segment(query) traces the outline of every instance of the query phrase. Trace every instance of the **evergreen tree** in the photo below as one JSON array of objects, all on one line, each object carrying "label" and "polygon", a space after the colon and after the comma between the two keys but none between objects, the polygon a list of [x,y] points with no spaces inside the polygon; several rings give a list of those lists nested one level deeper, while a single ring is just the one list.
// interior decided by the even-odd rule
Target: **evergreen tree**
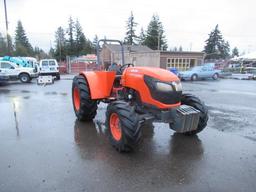
[{"label": "evergreen tree", "polygon": [[163,26],[159,19],[160,18],[156,15],[153,15],[151,20],[148,26],[148,28],[146,34],[145,40],[143,44],[154,50],[160,49],[161,50],[167,50],[168,46],[167,45],[166,36],[165,38]]},{"label": "evergreen tree", "polygon": [[237,47],[233,47],[235,48],[232,50],[232,57],[238,56],[237,57],[239,56],[239,52]]},{"label": "evergreen tree", "polygon": [[141,30],[140,34],[138,38],[138,42],[140,45],[144,45],[145,39],[146,36],[143,28],[141,28]]},{"label": "evergreen tree", "polygon": [[227,59],[225,58],[229,57],[230,47],[228,42],[224,40],[220,31],[218,28],[218,25],[216,25],[215,29],[209,34],[209,38],[206,40],[206,44],[204,50],[204,51],[206,54],[206,59]]},{"label": "evergreen tree", "polygon": [[43,59],[48,58],[48,54],[46,54],[43,50],[38,47],[35,47],[34,50],[34,57],[38,58],[36,59],[39,60]]},{"label": "evergreen tree", "polygon": [[67,52],[67,49],[66,42],[64,29],[62,27],[58,27],[57,31],[55,33],[55,41],[56,45],[55,50],[53,55],[58,61],[65,60]]},{"label": "evergreen tree", "polygon": [[12,56],[14,52],[14,48],[12,40],[12,38],[8,33],[7,38],[7,43],[8,41],[7,48],[7,54],[11,56]]},{"label": "evergreen tree", "polygon": [[95,36],[92,43],[93,53],[97,54],[96,53],[96,51],[98,40],[99,40],[97,35],[95,35]]},{"label": "evergreen tree", "polygon": [[86,43],[85,46],[83,50],[84,54],[90,54],[94,52],[93,45],[93,43],[88,39],[86,39]]},{"label": "evergreen tree", "polygon": [[51,47],[48,53],[48,56],[51,58],[55,58],[55,50]]},{"label": "evergreen tree", "polygon": [[68,37],[67,42],[67,55],[72,55],[70,56],[74,55],[76,49],[75,45],[74,34],[75,25],[73,20],[71,16],[68,21],[68,26],[67,33]]},{"label": "evergreen tree", "polygon": [[126,29],[127,29],[126,36],[124,42],[126,44],[130,45],[134,45],[137,38],[138,38],[136,34],[135,33],[135,29],[138,24],[134,21],[133,11],[132,13],[131,11],[131,14],[126,23],[127,24]]},{"label": "evergreen tree", "polygon": [[7,56],[12,56],[14,51],[13,50],[12,38],[11,37],[8,33],[7,38],[5,37],[0,33],[0,54],[1,58],[3,56],[9,55]]},{"label": "evergreen tree", "polygon": [[85,36],[82,30],[82,28],[77,18],[75,25],[75,49],[76,47],[75,51],[76,51],[75,53],[77,56],[85,54],[84,52],[85,50],[87,41]]},{"label": "evergreen tree", "polygon": [[220,48],[220,52],[223,59],[229,58],[230,56],[230,46],[228,41],[223,41],[222,46]]},{"label": "evergreen tree", "polygon": [[21,21],[18,21],[17,27],[15,33],[15,55],[20,56],[29,56],[33,55],[33,49],[27,37],[24,29],[22,25]]},{"label": "evergreen tree", "polygon": [[2,57],[6,55],[7,55],[8,50],[7,45],[6,39],[5,39],[1,33],[0,34],[0,56]]}]

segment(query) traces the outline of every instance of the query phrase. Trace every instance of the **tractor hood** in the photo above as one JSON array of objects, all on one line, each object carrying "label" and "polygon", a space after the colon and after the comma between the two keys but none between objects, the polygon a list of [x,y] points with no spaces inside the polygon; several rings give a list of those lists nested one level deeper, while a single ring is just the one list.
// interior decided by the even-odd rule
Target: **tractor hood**
[{"label": "tractor hood", "polygon": [[139,76],[143,77],[145,75],[152,77],[161,81],[168,82],[179,81],[179,78],[173,73],[164,69],[152,67],[128,67],[124,72],[124,76],[128,75],[129,76],[135,76],[139,77]]},{"label": "tractor hood", "polygon": [[[181,87],[179,78],[171,72],[163,69],[150,67],[129,67],[125,69],[125,70],[122,76],[121,83],[124,87],[130,88],[137,91],[140,97],[142,103],[143,103],[155,106],[161,109],[167,109],[179,106],[180,104]],[[176,90],[177,87],[180,90]]]}]

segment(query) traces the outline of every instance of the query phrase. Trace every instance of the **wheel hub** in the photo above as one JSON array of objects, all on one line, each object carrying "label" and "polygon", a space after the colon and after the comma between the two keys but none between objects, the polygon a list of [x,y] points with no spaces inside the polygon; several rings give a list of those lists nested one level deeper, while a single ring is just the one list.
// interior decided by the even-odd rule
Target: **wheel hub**
[{"label": "wheel hub", "polygon": [[27,77],[25,76],[23,76],[22,79],[23,81],[27,81]]},{"label": "wheel hub", "polygon": [[80,95],[78,87],[74,87],[73,94],[74,105],[77,112],[78,110],[79,112],[80,106]]},{"label": "wheel hub", "polygon": [[118,115],[116,113],[112,113],[114,114],[111,114],[110,119],[110,130],[113,137],[116,141],[119,141],[121,139],[122,135],[120,124],[120,121]]}]

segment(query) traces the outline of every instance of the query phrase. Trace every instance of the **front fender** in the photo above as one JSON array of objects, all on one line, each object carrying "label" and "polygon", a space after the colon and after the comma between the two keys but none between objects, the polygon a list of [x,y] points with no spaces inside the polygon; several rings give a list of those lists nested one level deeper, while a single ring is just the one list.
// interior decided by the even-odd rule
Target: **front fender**
[{"label": "front fender", "polygon": [[90,91],[91,97],[91,99],[102,99],[106,98],[110,96],[114,81],[116,73],[113,71],[90,71],[86,72],[81,72],[80,75],[84,76],[88,83]]}]

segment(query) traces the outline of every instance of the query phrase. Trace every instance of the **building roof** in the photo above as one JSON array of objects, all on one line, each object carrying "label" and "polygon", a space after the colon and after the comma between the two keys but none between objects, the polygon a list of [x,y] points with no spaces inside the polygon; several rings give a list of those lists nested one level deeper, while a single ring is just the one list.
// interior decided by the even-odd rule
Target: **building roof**
[{"label": "building roof", "polygon": [[[123,45],[124,48],[124,52],[154,52],[153,50],[146,46],[140,45]],[[107,47],[113,52],[120,52],[121,50],[121,45],[113,44],[107,44],[106,47]]]}]

